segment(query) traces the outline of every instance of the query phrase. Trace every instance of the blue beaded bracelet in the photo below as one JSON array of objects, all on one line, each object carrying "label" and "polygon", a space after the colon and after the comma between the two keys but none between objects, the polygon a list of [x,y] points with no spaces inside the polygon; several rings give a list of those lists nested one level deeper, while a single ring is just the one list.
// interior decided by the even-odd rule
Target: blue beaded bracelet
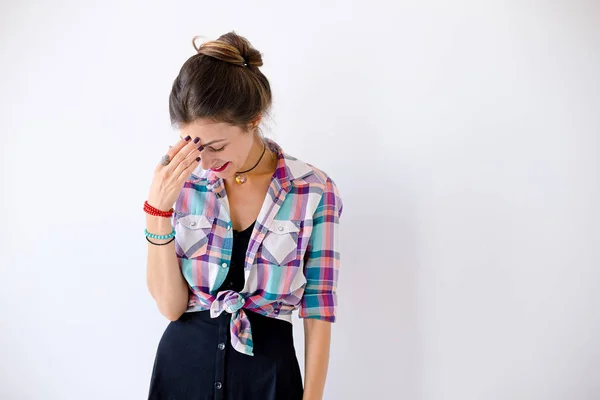
[{"label": "blue beaded bracelet", "polygon": [[175,228],[170,234],[166,235],[158,235],[150,233],[149,233],[146,228],[144,231],[146,237],[154,239],[170,239],[174,237],[175,235]]}]

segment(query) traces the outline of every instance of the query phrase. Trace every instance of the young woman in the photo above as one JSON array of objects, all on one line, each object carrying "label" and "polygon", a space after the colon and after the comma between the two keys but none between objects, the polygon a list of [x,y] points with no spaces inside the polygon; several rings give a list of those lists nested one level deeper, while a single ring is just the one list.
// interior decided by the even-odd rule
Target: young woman
[{"label": "young woman", "polygon": [[[246,39],[234,33],[228,33],[215,40],[194,47],[198,53],[185,62],[173,85],[169,101],[171,122],[179,129],[182,139],[168,151],[156,168],[148,199],[144,206],[147,216],[146,236],[148,243],[147,285],[161,313],[171,321],[159,342],[150,385],[149,399],[309,400],[322,398],[329,359],[330,325],[335,319],[339,265],[338,226],[343,205],[336,185],[324,172],[284,152],[278,144],[263,137],[259,130],[261,119],[269,110],[272,100],[269,82],[258,68],[263,65],[261,55]],[[305,343],[305,373],[303,382],[293,343],[292,312],[295,308],[304,321]]]}]

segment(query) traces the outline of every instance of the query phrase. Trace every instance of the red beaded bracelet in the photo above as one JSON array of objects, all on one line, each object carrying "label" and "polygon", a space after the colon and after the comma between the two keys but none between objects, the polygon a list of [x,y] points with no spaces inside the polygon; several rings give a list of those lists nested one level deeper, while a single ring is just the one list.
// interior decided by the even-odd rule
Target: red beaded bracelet
[{"label": "red beaded bracelet", "polygon": [[149,215],[162,217],[169,218],[173,215],[174,209],[172,208],[168,211],[163,211],[156,208],[152,206],[146,201],[144,203],[144,211]]}]

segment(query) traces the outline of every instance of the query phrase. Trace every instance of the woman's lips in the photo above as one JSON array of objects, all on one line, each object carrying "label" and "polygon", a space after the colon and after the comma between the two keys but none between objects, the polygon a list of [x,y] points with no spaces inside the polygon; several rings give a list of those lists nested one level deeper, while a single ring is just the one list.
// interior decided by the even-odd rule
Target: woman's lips
[{"label": "woman's lips", "polygon": [[217,172],[221,172],[225,169],[226,169],[229,164],[229,162],[225,163],[224,165],[219,168],[211,168],[212,171]]}]

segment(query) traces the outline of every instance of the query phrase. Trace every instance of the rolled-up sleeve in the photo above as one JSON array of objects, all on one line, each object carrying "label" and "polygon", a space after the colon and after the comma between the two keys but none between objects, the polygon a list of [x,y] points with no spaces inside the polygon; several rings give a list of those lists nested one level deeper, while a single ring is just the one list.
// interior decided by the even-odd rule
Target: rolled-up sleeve
[{"label": "rolled-up sleeve", "polygon": [[299,311],[299,318],[314,318],[332,322],[336,321],[337,295],[337,287],[340,265],[339,232],[339,220],[341,216],[343,205],[338,189],[334,182],[328,178],[321,198],[313,217],[313,229],[307,247],[304,263],[304,274],[306,278],[306,284],[304,294],[301,300]]}]

